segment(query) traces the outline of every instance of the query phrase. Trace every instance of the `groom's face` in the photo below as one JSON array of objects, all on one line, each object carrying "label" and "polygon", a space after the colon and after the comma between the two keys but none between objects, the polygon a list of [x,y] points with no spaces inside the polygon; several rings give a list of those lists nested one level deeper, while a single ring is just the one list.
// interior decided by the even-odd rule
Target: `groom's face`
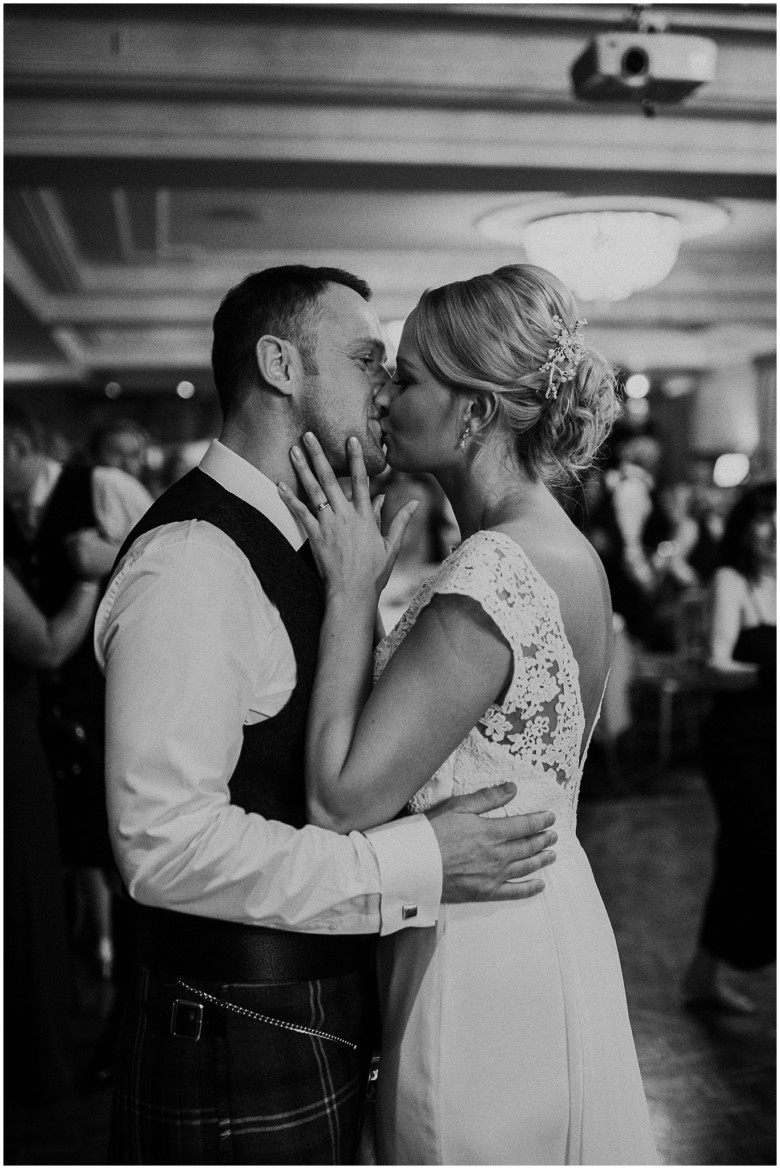
[{"label": "groom's face", "polygon": [[303,429],[311,429],[318,437],[337,474],[348,474],[345,450],[346,440],[353,435],[360,441],[369,475],[379,474],[386,465],[381,432],[374,397],[388,377],[384,366],[385,350],[378,318],[368,303],[355,291],[345,286],[333,284],[321,296],[314,357],[317,372],[305,376],[301,403]]}]

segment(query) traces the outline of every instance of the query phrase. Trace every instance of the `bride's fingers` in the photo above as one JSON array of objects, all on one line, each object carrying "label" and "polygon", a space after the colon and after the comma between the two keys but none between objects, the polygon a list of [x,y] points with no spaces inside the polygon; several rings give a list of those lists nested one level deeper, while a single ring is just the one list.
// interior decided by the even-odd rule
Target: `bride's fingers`
[{"label": "bride's fingers", "polygon": [[373,500],[372,509],[375,523],[381,531],[381,511],[385,498],[385,494],[380,494]]},{"label": "bride's fingers", "polygon": [[388,561],[392,564],[398,556],[406,530],[413,515],[419,505],[419,500],[412,500],[403,505],[398,511],[391,522],[385,542],[386,549],[388,556]]},{"label": "bride's fingers", "polygon": [[347,450],[352,486],[352,502],[359,511],[368,511],[372,509],[369,485],[369,480],[366,470],[361,444],[356,437],[352,435],[347,442]]},{"label": "bride's fingers", "polygon": [[308,431],[304,436],[304,443],[306,454],[311,463],[311,468],[304,457],[296,457],[296,451],[301,452],[298,446],[292,448],[293,460],[296,472],[314,507],[327,500],[335,512],[344,507],[345,497],[337,478],[315,435]]}]

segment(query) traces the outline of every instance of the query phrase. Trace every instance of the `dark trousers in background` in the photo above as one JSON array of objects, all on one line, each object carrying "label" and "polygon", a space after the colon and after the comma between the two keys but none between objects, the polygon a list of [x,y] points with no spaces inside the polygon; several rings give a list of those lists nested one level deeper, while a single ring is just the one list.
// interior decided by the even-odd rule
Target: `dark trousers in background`
[{"label": "dark trousers in background", "polygon": [[702,760],[705,776],[715,807],[718,825],[713,874],[700,935],[700,946],[716,957],[740,970],[755,970],[776,960],[776,795],[774,711],[758,707],[754,700],[728,701],[720,696],[702,727]]}]

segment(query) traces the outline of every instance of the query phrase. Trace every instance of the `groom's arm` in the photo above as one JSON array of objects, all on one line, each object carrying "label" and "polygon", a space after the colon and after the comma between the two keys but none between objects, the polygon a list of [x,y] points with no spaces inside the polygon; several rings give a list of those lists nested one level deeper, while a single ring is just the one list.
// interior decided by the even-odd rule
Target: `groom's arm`
[{"label": "groom's arm", "polygon": [[[299,830],[231,805],[228,786],[241,747],[243,722],[262,682],[262,658],[274,634],[256,621],[259,583],[238,548],[211,525],[181,524],[143,537],[129,554],[101,604],[96,629],[96,647],[107,678],[106,775],[110,830],[117,861],[131,896],[140,903],[211,917],[310,932],[387,933],[402,927],[431,925],[436,921],[442,888],[442,863],[435,833],[424,816],[406,818],[373,840],[358,832],[342,836],[311,825]],[[416,905],[415,917],[403,912]]]},{"label": "groom's arm", "polygon": [[[118,865],[132,897],[145,904],[206,916],[309,932],[388,933],[400,928],[433,925],[441,900],[485,899],[499,891],[498,876],[512,857],[525,865],[513,875],[526,876],[544,865],[545,836],[530,836],[509,846],[499,839],[506,831],[507,819],[481,819],[466,801],[454,800],[426,816],[407,817],[366,834],[339,835],[311,825],[299,830],[231,805],[228,786],[240,750],[242,722],[258,684],[257,669],[263,653],[263,634],[252,634],[249,617],[258,583],[236,546],[210,525],[199,525],[201,540],[188,524],[150,537],[148,551],[131,550],[99,609],[95,644],[107,678],[106,777],[110,832]],[[527,816],[512,818],[517,831],[532,832]],[[486,800],[504,802],[510,797],[497,789]]]}]

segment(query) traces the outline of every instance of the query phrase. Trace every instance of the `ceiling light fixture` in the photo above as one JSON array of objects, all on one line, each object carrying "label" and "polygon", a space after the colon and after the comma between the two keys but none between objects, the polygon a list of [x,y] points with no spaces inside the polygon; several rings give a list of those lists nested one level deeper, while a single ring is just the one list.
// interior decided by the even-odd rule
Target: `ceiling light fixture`
[{"label": "ceiling light fixture", "polygon": [[729,221],[728,211],[718,205],[688,200],[610,197],[560,198],[545,202],[501,208],[482,217],[476,225],[483,235],[501,242],[522,244],[528,260],[557,274],[582,301],[618,301],[661,282],[672,270],[682,241],[722,230]]}]

